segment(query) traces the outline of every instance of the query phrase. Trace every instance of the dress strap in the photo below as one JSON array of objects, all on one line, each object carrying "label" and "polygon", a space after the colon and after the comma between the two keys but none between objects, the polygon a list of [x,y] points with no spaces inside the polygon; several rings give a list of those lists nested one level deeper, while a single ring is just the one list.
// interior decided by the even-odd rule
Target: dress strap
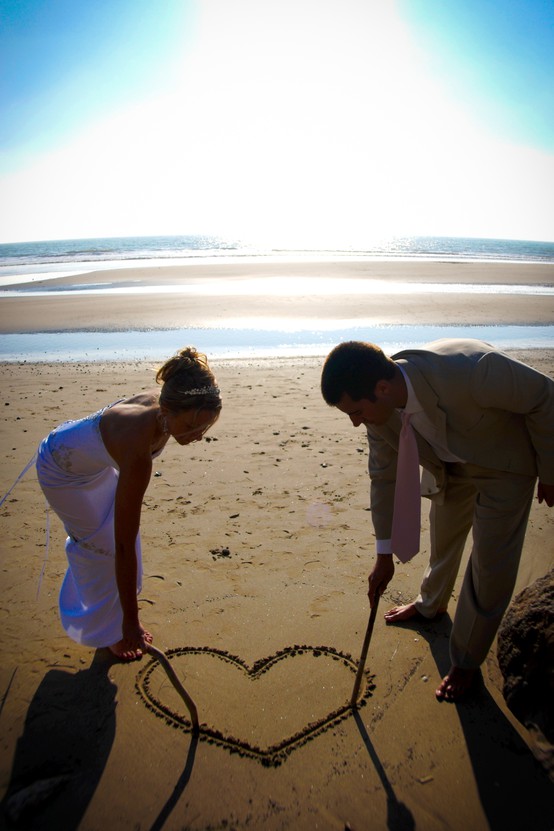
[{"label": "dress strap", "polygon": [[[45,552],[43,563],[38,583],[36,599],[38,599],[43,578],[48,560],[50,537],[50,506],[46,500],[46,529]],[[0,500],[0,508],[18,483],[25,475],[31,467],[32,465],[36,463],[38,451],[35,451],[32,457],[17,477],[12,485],[6,493]]]},{"label": "dress strap", "polygon": [[24,468],[17,477],[13,484],[5,494],[0,500],[0,508],[18,483],[25,475],[28,471],[31,466],[36,463],[37,457],[37,452],[36,450],[32,457]]},{"label": "dress strap", "polygon": [[38,582],[36,598],[38,600],[43,578],[45,573],[49,553],[50,535],[50,506],[47,500],[45,500],[46,527],[45,532],[45,552],[41,571]]}]

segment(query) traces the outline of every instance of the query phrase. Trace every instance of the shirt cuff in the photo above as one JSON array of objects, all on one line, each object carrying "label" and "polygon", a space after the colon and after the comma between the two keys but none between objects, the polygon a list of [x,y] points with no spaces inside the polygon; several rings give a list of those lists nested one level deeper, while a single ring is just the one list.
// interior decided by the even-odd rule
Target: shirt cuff
[{"label": "shirt cuff", "polygon": [[392,555],[392,548],[391,539],[385,540],[376,540],[376,554]]}]

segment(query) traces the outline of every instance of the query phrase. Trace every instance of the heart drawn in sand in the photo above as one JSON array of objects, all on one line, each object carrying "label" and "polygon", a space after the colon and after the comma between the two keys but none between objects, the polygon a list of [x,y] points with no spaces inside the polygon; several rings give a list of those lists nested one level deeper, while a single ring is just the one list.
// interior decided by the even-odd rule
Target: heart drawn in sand
[{"label": "heart drawn in sand", "polygon": [[[240,658],[222,650],[208,647],[186,647],[169,650],[166,654],[173,668],[197,706],[200,723],[199,739],[217,744],[233,752],[256,759],[265,765],[278,765],[295,749],[328,729],[352,713],[350,702],[357,666],[352,657],[329,647],[296,645],[259,660],[250,666]],[[136,687],[146,706],[172,726],[191,732],[190,717],[183,701],[173,687],[161,665],[154,659],[139,670]],[[358,706],[363,705],[374,688],[371,677],[365,673],[358,699]]]}]

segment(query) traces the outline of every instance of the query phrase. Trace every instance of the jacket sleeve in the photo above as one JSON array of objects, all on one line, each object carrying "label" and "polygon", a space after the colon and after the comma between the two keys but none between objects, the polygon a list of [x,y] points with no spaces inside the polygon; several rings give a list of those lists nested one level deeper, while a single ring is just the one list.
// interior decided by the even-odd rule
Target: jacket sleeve
[{"label": "jacket sleeve", "polygon": [[373,526],[378,540],[389,540],[391,536],[397,461],[397,453],[394,448],[375,432],[368,428],[369,454],[368,466],[371,484],[370,489],[370,503]]},{"label": "jacket sleeve", "polygon": [[543,483],[554,484],[554,381],[544,374],[499,352],[489,352],[482,357],[475,368],[472,380],[472,396],[477,403],[484,408],[493,408],[520,416],[534,450],[539,478]]}]

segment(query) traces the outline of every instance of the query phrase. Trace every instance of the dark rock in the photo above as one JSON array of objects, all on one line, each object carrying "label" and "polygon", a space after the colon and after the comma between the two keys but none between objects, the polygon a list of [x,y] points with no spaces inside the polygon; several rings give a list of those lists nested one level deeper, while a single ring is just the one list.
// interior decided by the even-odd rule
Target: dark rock
[{"label": "dark rock", "polygon": [[547,771],[550,778],[554,783],[554,568],[549,573],[522,591],[513,601],[506,614],[498,634],[497,657],[504,681],[503,694],[509,709],[529,731],[531,750]]}]

